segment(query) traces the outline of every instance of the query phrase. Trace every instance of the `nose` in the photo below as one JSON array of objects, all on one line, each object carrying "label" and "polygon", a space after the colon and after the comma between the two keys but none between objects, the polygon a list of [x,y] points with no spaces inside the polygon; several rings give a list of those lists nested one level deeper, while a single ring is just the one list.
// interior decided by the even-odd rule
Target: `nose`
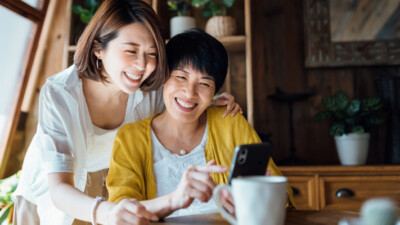
[{"label": "nose", "polygon": [[135,65],[138,70],[144,70],[146,66],[146,59],[145,55],[141,54],[138,54],[136,59],[135,61]]},{"label": "nose", "polygon": [[197,85],[194,83],[188,82],[186,86],[186,97],[188,98],[192,98],[197,96]]}]

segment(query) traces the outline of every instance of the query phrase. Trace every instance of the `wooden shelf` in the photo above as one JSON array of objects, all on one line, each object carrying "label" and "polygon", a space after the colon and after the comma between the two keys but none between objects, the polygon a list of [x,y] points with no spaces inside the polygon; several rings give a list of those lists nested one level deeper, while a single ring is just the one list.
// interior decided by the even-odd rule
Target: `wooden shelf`
[{"label": "wooden shelf", "polygon": [[[245,50],[245,39],[246,39],[245,35],[236,35],[232,36],[228,36],[217,38],[225,47],[228,51],[241,51]],[[76,51],[76,47],[75,45],[71,45],[69,46],[68,47],[68,52],[74,52]]]},{"label": "wooden shelf", "polygon": [[245,35],[236,35],[234,36],[227,36],[225,37],[217,38],[225,47],[228,51],[238,51],[245,50],[245,42],[246,38]]},{"label": "wooden shelf", "polygon": [[76,45],[72,45],[68,46],[68,52],[75,52],[76,50]]}]

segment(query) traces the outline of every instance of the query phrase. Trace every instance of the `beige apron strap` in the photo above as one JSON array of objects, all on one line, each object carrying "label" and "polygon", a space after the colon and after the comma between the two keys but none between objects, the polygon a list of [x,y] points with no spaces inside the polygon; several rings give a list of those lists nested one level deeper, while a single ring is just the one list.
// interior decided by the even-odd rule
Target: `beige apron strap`
[{"label": "beige apron strap", "polygon": [[[96,196],[100,196],[104,197],[108,200],[108,192],[106,186],[106,180],[108,173],[108,169],[98,171],[94,172],[88,172],[87,176],[87,180],[86,184],[85,191],[84,193],[89,196],[95,198]],[[72,225],[91,225],[91,223],[89,222],[85,222],[75,219]]]}]

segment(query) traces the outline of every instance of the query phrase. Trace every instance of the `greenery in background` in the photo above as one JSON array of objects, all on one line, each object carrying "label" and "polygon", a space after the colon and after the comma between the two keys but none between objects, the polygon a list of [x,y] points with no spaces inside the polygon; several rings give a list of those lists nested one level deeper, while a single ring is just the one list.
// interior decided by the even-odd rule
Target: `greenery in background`
[{"label": "greenery in background", "polygon": [[176,13],[177,13],[178,16],[187,16],[190,9],[191,9],[191,5],[190,0],[168,0],[169,11]]},{"label": "greenery in background", "polygon": [[353,99],[350,103],[348,96],[342,91],[338,91],[332,96],[324,96],[322,99],[322,103],[325,109],[325,110],[319,112],[313,117],[313,121],[317,122],[325,120],[330,120],[332,122],[329,128],[330,135],[335,136],[339,136],[350,133],[360,133],[369,132],[373,126],[381,124],[384,120],[380,110],[383,105],[380,98],[374,97],[360,99]]},{"label": "greenery in background", "polygon": [[192,5],[197,8],[204,6],[203,10],[201,12],[200,16],[203,17],[210,17],[218,15],[226,15],[227,11],[228,8],[232,7],[233,3],[234,5],[235,0],[221,0],[221,4],[218,4],[217,1],[213,0],[192,0]]},{"label": "greenery in background", "polygon": [[79,15],[80,19],[84,24],[88,24],[91,19],[100,5],[100,1],[94,0],[85,0],[84,7],[83,7],[79,5],[73,5],[72,8],[72,12],[75,14]]},{"label": "greenery in background", "polygon": [[12,219],[14,202],[11,200],[11,196],[14,191],[16,190],[18,183],[20,175],[20,171],[15,174],[7,178],[0,180],[0,209],[1,207],[0,216],[0,225],[11,225],[12,223]]}]

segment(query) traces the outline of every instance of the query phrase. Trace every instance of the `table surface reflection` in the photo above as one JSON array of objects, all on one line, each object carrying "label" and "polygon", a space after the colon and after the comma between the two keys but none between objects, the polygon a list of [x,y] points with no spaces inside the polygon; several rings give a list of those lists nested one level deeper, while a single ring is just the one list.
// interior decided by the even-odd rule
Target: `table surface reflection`
[{"label": "table surface reflection", "polygon": [[[337,225],[339,221],[343,218],[353,218],[359,216],[358,212],[344,211],[287,211],[285,225]],[[168,218],[164,221],[152,223],[150,224],[154,225],[213,225],[230,225],[227,221],[222,218],[217,212],[213,214],[207,214],[197,215],[178,217]]]}]

